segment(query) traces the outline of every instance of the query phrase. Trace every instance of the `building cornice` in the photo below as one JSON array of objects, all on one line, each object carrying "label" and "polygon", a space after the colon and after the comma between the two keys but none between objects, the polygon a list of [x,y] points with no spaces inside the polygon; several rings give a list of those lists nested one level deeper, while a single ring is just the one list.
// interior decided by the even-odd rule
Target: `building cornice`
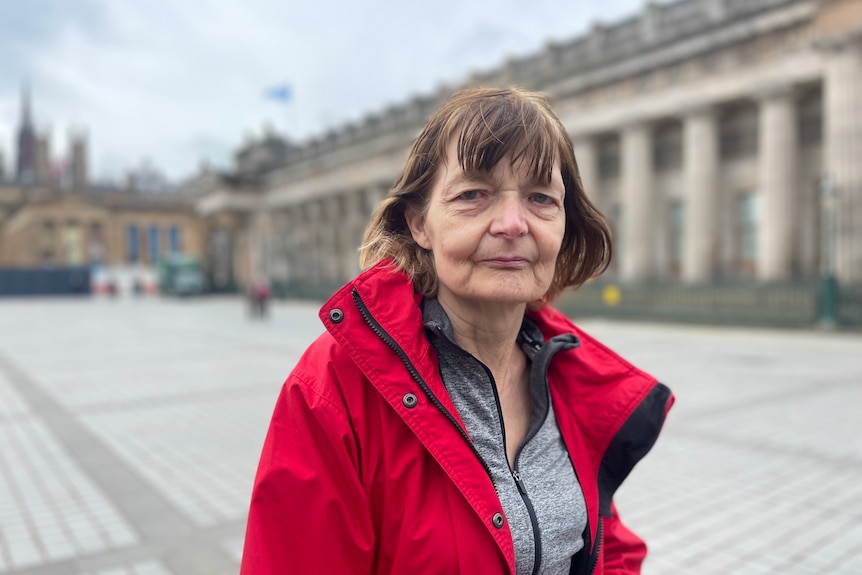
[{"label": "building cornice", "polygon": [[194,206],[195,212],[200,215],[205,217],[224,212],[238,212],[251,213],[257,210],[260,206],[262,202],[262,197],[260,193],[246,190],[246,191],[236,189],[222,188],[197,199]]},{"label": "building cornice", "polygon": [[[714,51],[762,35],[811,21],[817,13],[818,0],[686,0],[665,5],[650,3],[637,15],[612,25],[595,24],[588,33],[563,44],[551,44],[537,54],[508,60],[505,64],[487,72],[474,74],[464,85],[519,85],[545,91],[554,99],[562,99],[639,74]],[[382,112],[370,114],[358,123],[347,124],[301,145],[288,163],[263,175],[261,182],[264,189],[279,188],[349,164],[363,162],[369,157],[408,147],[430,114],[454,89],[443,86],[433,94],[415,97],[403,104],[391,106]]]},{"label": "building cornice", "polygon": [[553,98],[557,99],[571,96],[596,87],[616,82],[632,76],[664,67],[694,57],[705,55],[756,37],[811,21],[817,13],[817,0],[787,3],[783,9],[761,13],[745,20],[732,21],[726,24],[716,25],[697,34],[679,38],[630,57],[570,76],[564,80],[555,82],[549,79],[538,80],[536,87],[545,91]]}]

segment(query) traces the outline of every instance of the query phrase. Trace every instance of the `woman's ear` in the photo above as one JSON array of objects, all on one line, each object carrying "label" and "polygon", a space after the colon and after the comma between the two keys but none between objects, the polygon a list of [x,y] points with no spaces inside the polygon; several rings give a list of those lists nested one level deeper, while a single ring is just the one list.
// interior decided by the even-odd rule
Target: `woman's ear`
[{"label": "woman's ear", "polygon": [[405,209],[405,217],[412,236],[415,242],[421,247],[425,249],[430,249],[430,242],[425,230],[425,221],[424,214],[419,213],[414,209],[409,207]]}]

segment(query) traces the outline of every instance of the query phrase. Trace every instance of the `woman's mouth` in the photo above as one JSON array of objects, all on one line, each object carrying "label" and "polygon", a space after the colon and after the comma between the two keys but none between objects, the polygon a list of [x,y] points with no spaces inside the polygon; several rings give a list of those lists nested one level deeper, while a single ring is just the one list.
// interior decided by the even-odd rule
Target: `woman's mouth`
[{"label": "woman's mouth", "polygon": [[515,256],[503,256],[501,257],[497,257],[485,259],[484,263],[492,267],[507,269],[521,269],[526,267],[530,264],[527,258]]}]

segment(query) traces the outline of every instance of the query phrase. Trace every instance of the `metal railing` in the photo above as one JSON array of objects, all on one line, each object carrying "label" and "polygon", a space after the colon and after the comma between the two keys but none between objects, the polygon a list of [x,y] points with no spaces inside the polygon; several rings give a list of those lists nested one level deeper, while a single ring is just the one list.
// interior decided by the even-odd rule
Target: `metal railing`
[{"label": "metal railing", "polygon": [[[575,318],[596,317],[722,324],[798,327],[822,325],[826,327],[862,327],[862,285],[846,286],[832,285],[834,291],[826,290],[823,284],[719,285],[690,286],[678,284],[623,285],[596,282],[584,286],[575,292],[566,292],[554,305],[568,315]],[[834,306],[834,318],[824,322],[829,305]],[[835,297],[834,305],[829,303],[829,297]]]}]

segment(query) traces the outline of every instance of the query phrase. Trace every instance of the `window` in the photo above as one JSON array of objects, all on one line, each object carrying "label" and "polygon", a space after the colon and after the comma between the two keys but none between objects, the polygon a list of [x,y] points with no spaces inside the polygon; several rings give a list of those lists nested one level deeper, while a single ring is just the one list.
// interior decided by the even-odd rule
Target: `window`
[{"label": "window", "polygon": [[655,131],[653,143],[653,162],[656,172],[679,171],[682,165],[682,128],[680,122],[674,122],[661,125]]},{"label": "window", "polygon": [[760,220],[760,195],[754,192],[740,194],[736,200],[736,215],[738,248],[737,253],[737,267],[744,271],[755,271],[758,253],[757,245],[758,241],[758,231]]},{"label": "window", "polygon": [[170,227],[169,232],[169,249],[171,253],[178,253],[182,251],[181,232],[180,228],[175,225]]},{"label": "window", "polygon": [[669,258],[670,270],[672,277],[676,278],[680,277],[683,255],[684,221],[685,210],[683,202],[679,200],[672,200],[669,205],[669,230],[670,234],[669,243]]},{"label": "window", "polygon": [[601,138],[597,143],[598,153],[598,168],[599,178],[603,180],[618,178],[620,173],[620,141],[618,136]]},{"label": "window", "polygon": [[97,264],[102,263],[104,256],[104,241],[101,223],[95,222],[90,224],[89,231],[89,235],[87,244],[88,258],[91,263]]},{"label": "window", "polygon": [[149,252],[149,260],[151,263],[155,263],[159,261],[160,252],[159,245],[159,227],[153,224],[149,229],[149,238],[148,242]]},{"label": "window", "polygon": [[758,109],[752,104],[737,106],[724,110],[719,123],[720,143],[720,155],[722,160],[730,160],[756,157],[758,152]]},{"label": "window", "polygon": [[67,222],[62,234],[62,240],[65,263],[72,265],[81,265],[84,261],[84,247],[83,236],[81,227],[76,220]]},{"label": "window", "polygon": [[139,233],[136,225],[129,225],[127,229],[127,261],[130,263],[136,263],[139,259]]},{"label": "window", "polygon": [[804,95],[801,99],[798,106],[797,113],[799,145],[803,148],[818,147],[822,145],[823,135],[822,131],[823,127],[822,92],[819,90],[814,90]]}]

